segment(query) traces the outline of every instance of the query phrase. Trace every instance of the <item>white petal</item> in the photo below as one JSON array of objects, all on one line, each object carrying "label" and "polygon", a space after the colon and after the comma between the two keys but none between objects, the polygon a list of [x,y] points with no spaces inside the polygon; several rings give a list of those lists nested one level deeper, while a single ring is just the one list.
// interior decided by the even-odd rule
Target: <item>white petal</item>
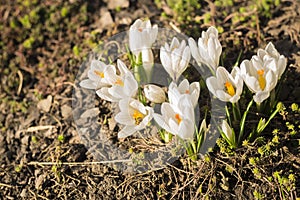
[{"label": "white petal", "polygon": [[121,112],[119,113],[115,116],[115,120],[116,122],[121,124],[124,125],[134,125],[135,123],[135,121],[132,116],[128,115],[130,114],[125,112]]},{"label": "white petal", "polygon": [[125,93],[127,97],[131,97],[135,95],[137,91],[138,87],[138,84],[131,72],[129,72],[125,75],[124,86],[124,93]]},{"label": "white petal", "polygon": [[118,134],[118,138],[125,138],[129,136],[130,136],[136,132],[135,128],[134,127],[136,126],[125,126]]},{"label": "white petal", "polygon": [[120,72],[120,75],[123,76],[127,73],[130,72],[124,63],[119,59],[117,61],[117,65]]},{"label": "white petal", "polygon": [[236,95],[240,96],[243,90],[243,80],[241,76],[239,75],[237,76],[236,77],[235,85],[236,87]]},{"label": "white petal", "polygon": [[219,83],[221,83],[221,84],[220,86],[229,80],[229,76],[230,76],[228,71],[223,67],[218,67],[216,73],[217,78]]},{"label": "white petal", "polygon": [[207,126],[206,119],[204,118],[201,123],[199,131],[199,133],[203,131],[204,133],[207,132],[208,127]]},{"label": "white petal", "polygon": [[276,87],[277,82],[277,78],[273,71],[271,70],[269,70],[266,75],[265,77],[266,81],[266,83],[265,90],[270,91]]},{"label": "white petal", "polygon": [[103,88],[102,88],[96,91],[96,94],[101,98],[107,101],[114,102],[118,102],[119,99],[117,99],[114,97],[108,92],[109,88],[105,87]]},{"label": "white petal", "polygon": [[193,121],[188,120],[184,120],[180,123],[179,127],[178,136],[183,139],[190,140],[192,140],[194,136],[194,129],[195,125],[191,122]]},{"label": "white petal", "polygon": [[168,121],[168,122],[170,129],[171,130],[167,131],[174,135],[178,135],[179,133],[179,127],[178,123],[173,120],[175,119],[170,118]]},{"label": "white petal", "polygon": [[179,48],[180,44],[178,39],[175,37],[173,37],[170,47],[170,49]]},{"label": "white petal", "polygon": [[185,71],[187,67],[191,57],[190,49],[187,45],[187,47],[185,47],[184,52],[183,52],[181,60],[179,65],[181,66],[179,67],[180,69],[178,72],[179,76],[180,75]]},{"label": "white petal", "polygon": [[193,82],[190,86],[190,92],[192,103],[194,107],[198,104],[198,101],[200,93],[200,86],[199,82]]},{"label": "white petal", "polygon": [[172,65],[171,60],[168,53],[164,47],[161,47],[160,52],[160,59],[163,66],[167,73],[172,77],[170,74],[173,74]]},{"label": "white petal", "polygon": [[212,76],[206,79],[206,84],[210,92],[215,96],[216,96],[216,90],[218,89],[217,84],[218,81],[216,77]]},{"label": "white petal", "polygon": [[221,128],[224,133],[229,140],[232,141],[233,137],[232,139],[233,136],[231,127],[229,125],[226,120],[223,120],[222,123]]},{"label": "white petal", "polygon": [[151,33],[150,37],[151,35],[150,40],[150,41],[152,45],[155,41],[157,37],[158,31],[158,26],[157,25],[153,25]]},{"label": "white petal", "polygon": [[165,93],[163,89],[155,85],[151,84],[147,85],[145,85],[144,89],[145,97],[150,101],[156,103],[161,103],[165,101],[166,97]]},{"label": "white petal", "polygon": [[172,108],[171,104],[167,103],[163,103],[161,107],[161,111],[162,115],[165,119],[169,119],[173,117],[174,115],[175,117],[175,113],[173,107]]},{"label": "white petal", "polygon": [[178,89],[180,92],[181,93],[185,93],[187,89],[188,91],[189,89],[189,83],[187,79],[183,79],[185,80],[182,80],[178,87]]},{"label": "white petal", "polygon": [[227,102],[233,97],[228,94],[228,93],[223,90],[216,90],[216,97],[222,101]]},{"label": "white petal", "polygon": [[287,62],[286,58],[282,55],[279,57],[278,64],[278,78],[280,78],[285,70],[286,68]]},{"label": "white petal", "polygon": [[209,38],[208,40],[208,44],[207,49],[209,57],[212,61],[211,64],[210,62],[212,68],[215,69],[217,68],[219,63],[219,59],[216,54],[216,49],[215,40],[213,38]]},{"label": "white petal", "polygon": [[91,79],[86,79],[84,80],[83,80],[78,84],[82,87],[88,89],[96,89],[97,87],[96,88],[96,83],[90,80]]},{"label": "white petal", "polygon": [[138,127],[138,129],[142,129],[146,127],[151,120],[152,120],[154,112],[153,108],[149,107],[146,107],[146,109],[148,113],[148,115],[146,115],[142,121],[138,126],[137,128],[136,126],[136,130]]},{"label": "white petal", "polygon": [[129,112],[129,103],[131,99],[127,98],[120,100],[118,104],[119,106],[120,111],[123,112]]},{"label": "white petal", "polygon": [[131,96],[127,96],[124,92],[124,87],[117,85],[115,85],[107,89],[108,95],[109,93],[112,97],[113,98],[117,100],[118,101],[123,98],[127,98]]},{"label": "white petal", "polygon": [[167,122],[165,121],[163,116],[155,113],[153,115],[154,119],[159,126],[164,129],[168,132],[172,131],[171,130]]},{"label": "white petal", "polygon": [[199,65],[201,61],[201,60],[198,48],[196,42],[193,38],[189,38],[189,40],[188,41],[191,52],[191,53],[193,57]]},{"label": "white petal", "polygon": [[135,100],[130,101],[129,105],[133,108],[137,110],[143,114],[145,115],[146,114],[146,110],[144,105],[140,102],[139,101],[134,99]]},{"label": "white petal", "polygon": [[235,95],[233,96],[228,100],[232,103],[236,103],[240,98],[240,95]]},{"label": "white petal", "polygon": [[261,103],[269,97],[270,93],[269,91],[263,91],[261,92],[257,92],[253,97],[254,101],[257,103]]}]

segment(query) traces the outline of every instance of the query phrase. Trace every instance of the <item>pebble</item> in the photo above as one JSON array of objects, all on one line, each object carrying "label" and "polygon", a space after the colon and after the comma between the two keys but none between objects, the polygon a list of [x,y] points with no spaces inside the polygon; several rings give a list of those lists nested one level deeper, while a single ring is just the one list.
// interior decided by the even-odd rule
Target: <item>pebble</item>
[{"label": "pebble", "polygon": [[50,95],[48,95],[46,99],[41,100],[38,102],[37,107],[41,110],[45,112],[49,112],[50,110],[53,97]]}]

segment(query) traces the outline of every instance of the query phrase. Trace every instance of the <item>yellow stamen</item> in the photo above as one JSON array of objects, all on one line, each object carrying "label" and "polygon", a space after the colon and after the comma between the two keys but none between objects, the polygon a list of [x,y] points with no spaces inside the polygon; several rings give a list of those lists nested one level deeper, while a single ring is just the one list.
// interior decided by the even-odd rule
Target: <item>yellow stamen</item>
[{"label": "yellow stamen", "polygon": [[176,119],[178,124],[180,124],[182,120],[182,119],[179,114],[175,114],[175,119]]},{"label": "yellow stamen", "polygon": [[258,77],[259,87],[260,85],[261,90],[264,90],[266,85],[266,81],[264,77],[264,70],[262,69],[257,71]]},{"label": "yellow stamen", "polygon": [[102,77],[100,78],[104,78],[104,73],[96,70],[94,70],[94,72],[96,75]]},{"label": "yellow stamen", "polygon": [[173,51],[178,48],[180,47],[176,45],[174,45],[172,49],[171,47],[171,51]]},{"label": "yellow stamen", "polygon": [[232,84],[228,81],[226,81],[225,84],[224,83],[227,92],[230,96],[234,96],[235,94],[235,90]]},{"label": "yellow stamen", "polygon": [[132,116],[135,121],[135,124],[138,125],[141,123],[144,117],[144,115],[140,112],[138,110],[134,110],[134,112]]},{"label": "yellow stamen", "polygon": [[115,83],[117,85],[124,86],[124,82],[120,79],[117,79]]},{"label": "yellow stamen", "polygon": [[143,31],[143,28],[138,28],[138,31],[141,32]]},{"label": "yellow stamen", "polygon": [[188,90],[186,90],[185,93],[188,94],[191,92]]}]

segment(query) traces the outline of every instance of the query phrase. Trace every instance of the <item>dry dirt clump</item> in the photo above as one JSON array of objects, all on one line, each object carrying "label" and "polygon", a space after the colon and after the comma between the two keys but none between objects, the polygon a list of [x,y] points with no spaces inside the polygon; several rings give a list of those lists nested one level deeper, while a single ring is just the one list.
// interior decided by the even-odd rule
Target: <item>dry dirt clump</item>
[{"label": "dry dirt clump", "polygon": [[[164,1],[160,4],[156,1],[135,0],[115,1],[89,1],[19,0],[15,1],[4,0],[0,2],[0,128],[0,199],[293,199],[300,198],[300,146],[300,117],[294,103],[300,104],[300,1],[284,0],[268,9],[259,7],[252,12],[245,10],[247,6],[258,1],[228,0],[229,4],[220,4],[221,1],[205,1],[191,13],[192,18],[184,17],[179,20],[174,8]],[[220,37],[226,59],[225,67],[233,65],[238,57],[238,52],[242,51],[242,59],[249,58],[259,48],[264,48],[269,41],[273,42],[280,53],[287,57],[288,64],[280,97],[287,109],[276,117],[270,129],[266,130],[263,137],[258,138],[255,142],[234,150],[229,149],[223,141],[219,140],[215,148],[201,160],[192,161],[184,155],[165,168],[135,174],[119,172],[112,166],[98,163],[81,141],[72,116],[72,100],[73,89],[79,86],[74,83],[80,65],[88,59],[87,54],[104,40],[115,34],[128,29],[135,19],[147,17],[160,26],[182,32],[195,38],[199,37],[202,30],[210,25],[214,25],[221,30]],[[108,119],[112,114],[108,102],[95,100],[100,116],[97,123],[101,123],[113,142],[121,145],[116,136],[117,127]],[[125,139],[124,146],[133,145]],[[140,147],[135,143],[135,148]]]}]

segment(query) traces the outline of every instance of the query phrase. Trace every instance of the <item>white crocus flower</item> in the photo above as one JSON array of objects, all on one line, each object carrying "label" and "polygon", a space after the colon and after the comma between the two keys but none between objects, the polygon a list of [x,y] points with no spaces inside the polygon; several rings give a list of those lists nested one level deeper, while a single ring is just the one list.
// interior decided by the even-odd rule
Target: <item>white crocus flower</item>
[{"label": "white crocus flower", "polygon": [[193,38],[189,38],[188,42],[191,49],[191,52],[193,57],[199,65],[204,64],[208,66],[211,70],[215,71],[218,66],[219,66],[219,62],[220,56],[222,52],[222,47],[218,39],[218,32],[216,28],[214,27],[209,27],[207,31],[203,31],[202,33],[202,37],[198,39],[198,47],[196,43],[196,42]]},{"label": "white crocus flower", "polygon": [[263,49],[259,49],[257,55],[258,56],[253,56],[253,62],[262,62],[263,64],[274,72],[278,80],[281,76],[282,75],[286,68],[287,62],[286,58],[282,55],[279,54],[274,45],[270,42],[266,47],[263,51]]},{"label": "white crocus flower", "polygon": [[116,75],[115,73],[107,74],[108,78],[107,78],[110,85],[107,87],[103,87],[100,89],[96,91],[97,95],[101,98],[105,100],[113,102],[117,102],[122,99],[125,98],[129,98],[134,96],[137,92],[138,86],[137,82],[132,74],[127,68],[125,64],[120,60],[118,60],[118,68],[120,72],[120,75]]},{"label": "white crocus flower", "polygon": [[173,81],[169,86],[168,95],[170,103],[175,105],[178,104],[178,100],[181,95],[185,94],[189,95],[193,106],[196,107],[197,103],[198,105],[198,100],[200,93],[200,86],[199,82],[194,82],[191,84],[190,85],[187,79],[185,79],[177,86]]},{"label": "white crocus flower", "polygon": [[170,103],[164,102],[161,107],[161,115],[159,114],[154,114],[154,118],[158,125],[164,129],[168,132],[174,135],[176,135],[183,139],[185,139],[192,140],[194,136],[195,125],[194,112],[194,108],[192,104],[188,95],[182,95],[179,100],[177,105],[172,104]]},{"label": "white crocus flower", "polygon": [[152,119],[153,117],[153,112],[154,114],[153,108],[146,106],[145,106],[140,102],[138,100],[132,99],[123,99],[119,101],[119,105],[120,111],[115,117],[115,121],[120,124],[124,125],[124,127],[118,134],[118,138],[125,138],[133,134],[138,131],[145,129],[146,127]]},{"label": "white crocus flower", "polygon": [[190,48],[185,44],[187,43],[183,40],[180,44],[176,37],[175,36],[172,40],[170,47],[168,43],[167,44],[166,42],[164,47],[162,46],[160,50],[160,59],[163,66],[174,82],[176,82],[180,76],[185,70],[187,67],[191,57]]},{"label": "white crocus flower", "polygon": [[142,63],[148,79],[149,80],[151,79],[151,75],[152,69],[154,62],[154,58],[153,53],[151,49],[152,44],[154,43],[157,37],[158,31],[158,26],[156,25],[151,26],[151,24],[150,20],[146,20],[144,21],[138,18],[130,28],[129,33],[129,47],[131,51],[135,56],[137,61],[137,59],[141,53],[142,59]]},{"label": "white crocus flower", "polygon": [[235,146],[236,141],[235,136],[235,134],[233,130],[229,125],[226,120],[223,120],[222,123],[221,127],[222,131],[225,135],[227,139],[231,145]]},{"label": "white crocus flower", "polygon": [[239,69],[238,67],[234,67],[231,73],[231,74],[223,67],[218,67],[216,73],[216,77],[214,76],[207,78],[206,83],[208,88],[210,92],[220,100],[225,102],[229,102],[236,103],[240,98],[243,88],[243,80],[240,74]]},{"label": "white crocus flower", "polygon": [[105,86],[109,85],[108,76],[108,74],[112,74],[117,72],[116,71],[115,66],[111,65],[107,65],[104,63],[98,60],[93,60],[92,59],[90,68],[88,71],[88,79],[83,80],[80,82],[80,86],[87,89],[98,89],[104,86]]},{"label": "white crocus flower", "polygon": [[275,73],[268,67],[262,62],[257,62],[257,60],[253,59],[249,60],[244,60],[241,64],[240,68],[242,77],[243,77],[245,83],[248,87],[250,91],[256,94],[253,97],[254,101],[259,104],[261,103],[270,96],[270,91],[274,89],[277,83],[277,77]]},{"label": "white crocus flower", "polygon": [[165,102],[166,98],[166,96],[164,90],[162,88],[152,84],[147,84],[149,85],[145,85],[144,89],[145,97],[150,101],[154,103],[161,103]]},{"label": "white crocus flower", "polygon": [[150,20],[146,20],[144,21],[138,18],[130,28],[129,33],[129,47],[133,54],[137,56],[143,51],[141,50],[147,50],[151,49],[152,44],[154,43],[157,37],[158,30],[158,26],[156,25],[151,26],[151,24]]}]

